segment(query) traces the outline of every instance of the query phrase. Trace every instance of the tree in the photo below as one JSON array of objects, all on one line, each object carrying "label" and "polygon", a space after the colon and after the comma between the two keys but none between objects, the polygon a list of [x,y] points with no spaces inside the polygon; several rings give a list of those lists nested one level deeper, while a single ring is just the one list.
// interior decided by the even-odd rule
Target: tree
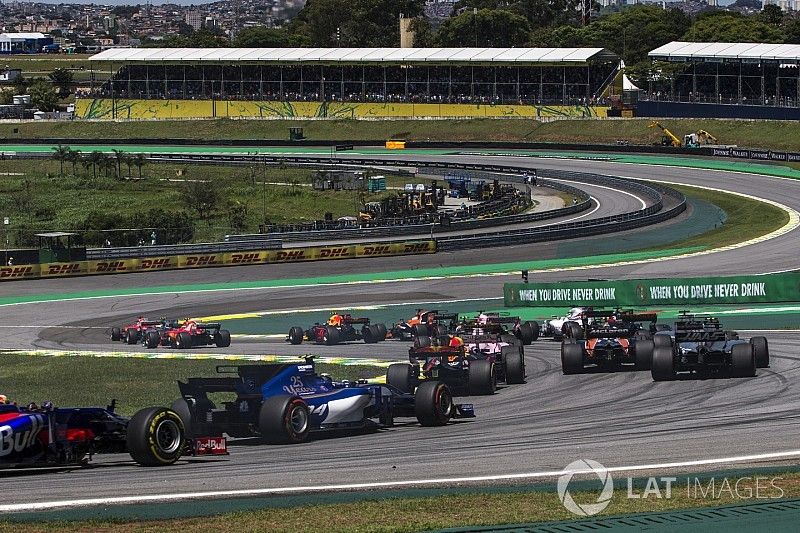
[{"label": "tree", "polygon": [[64,162],[68,159],[71,149],[66,146],[59,145],[51,149],[55,152],[52,154],[52,158],[60,162],[60,177],[63,178],[63,170]]},{"label": "tree", "polygon": [[289,31],[285,28],[252,27],[241,30],[234,40],[234,46],[244,48],[278,48],[290,46],[289,41]]},{"label": "tree", "polygon": [[530,30],[528,22],[524,17],[505,10],[494,10],[484,9],[475,14],[471,12],[465,12],[455,17],[451,17],[442,24],[437,37],[441,46],[450,47],[457,47],[461,46],[470,47],[476,46],[483,47],[503,47],[524,46],[528,41]]},{"label": "tree", "polygon": [[195,211],[200,219],[207,221],[213,212],[217,209],[220,199],[220,195],[216,187],[215,187],[197,180],[186,180],[184,188],[184,193],[182,197],[185,204],[189,209]]},{"label": "tree", "polygon": [[132,162],[138,169],[138,176],[141,181],[142,178],[142,167],[147,164],[147,159],[145,155],[140,152],[133,157]]},{"label": "tree", "polygon": [[784,15],[783,11],[778,5],[772,4],[767,4],[757,16],[763,22],[774,26],[778,26],[782,23]]},{"label": "tree", "polygon": [[115,165],[115,170],[116,176],[119,180],[122,176],[121,171],[121,167],[124,161],[127,154],[123,151],[118,149],[112,149],[113,155],[113,161]]},{"label": "tree", "polygon": [[48,76],[53,85],[59,90],[59,96],[63,98],[69,94],[74,80],[74,77],[71,71],[59,68],[52,71]]},{"label": "tree", "polygon": [[31,98],[31,104],[35,107],[42,111],[53,111],[56,107],[58,100],[58,96],[51,84],[43,80],[38,80],[29,86],[29,91]]},{"label": "tree", "polygon": [[72,166],[72,173],[74,177],[77,173],[76,172],[76,164],[80,161],[81,157],[81,151],[77,150],[69,149],[66,159],[66,161],[70,162]]},{"label": "tree", "polygon": [[716,11],[707,13],[701,13],[681,40],[696,42],[733,42],[778,43],[783,42],[784,38],[779,29],[761,21],[756,17],[746,17],[738,13],[724,11]]},{"label": "tree", "polygon": [[88,155],[84,161],[85,166],[92,168],[93,175],[93,179],[96,180],[97,178],[97,168],[102,165],[107,158],[102,152],[95,150],[88,154]]}]

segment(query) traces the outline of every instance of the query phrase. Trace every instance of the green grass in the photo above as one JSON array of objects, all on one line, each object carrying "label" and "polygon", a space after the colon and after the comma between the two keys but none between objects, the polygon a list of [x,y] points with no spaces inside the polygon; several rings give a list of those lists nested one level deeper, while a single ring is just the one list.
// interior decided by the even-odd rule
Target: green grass
[{"label": "green grass", "polygon": [[[652,145],[660,140],[660,130],[648,127],[649,119],[617,120],[560,120],[545,122],[527,119],[375,120],[240,120],[218,119],[197,121],[109,122],[84,122],[0,124],[0,137],[11,139],[59,138],[90,139],[171,138],[205,140],[288,140],[288,128],[299,126],[310,140],[369,140],[380,142],[390,139],[422,141],[479,141],[564,142],[613,144],[619,139],[625,139],[634,144]],[[800,150],[800,121],[753,121],[706,119],[666,119],[662,122],[678,136],[704,128],[718,137],[720,143],[749,147],[771,148],[775,150]],[[19,134],[13,134],[13,128],[19,128]]]},{"label": "green grass", "polygon": [[716,205],[728,214],[725,223],[711,231],[665,245],[646,250],[656,250],[702,246],[708,248],[717,248],[749,240],[765,235],[782,227],[789,222],[789,215],[786,211],[767,203],[731,194],[687,186],[669,184],[669,187],[679,191],[687,195]]},{"label": "green grass", "polygon": [[[26,405],[32,401],[39,403],[45,400],[53,401],[57,406],[105,406],[113,399],[117,399],[119,412],[129,416],[141,408],[157,405],[170,405],[179,395],[176,380],[191,377],[214,376],[216,365],[239,364],[234,361],[216,359],[196,360],[170,359],[152,359],[113,357],[23,355],[11,353],[0,353],[0,392],[21,405]],[[349,366],[317,363],[317,372],[330,374],[336,379],[374,378],[385,373],[384,369],[365,365]]]},{"label": "green grass", "polygon": [[[99,520],[68,522],[6,523],[7,529],[21,532],[48,531],[160,532],[233,531],[352,532],[416,532],[463,526],[484,526],[577,519],[562,507],[555,491],[549,485],[526,491],[493,491],[443,494],[424,498],[388,498],[381,496],[353,503],[280,507],[228,513],[197,518],[143,521]],[[737,499],[722,491],[719,498],[698,498],[683,485],[676,484],[670,498],[628,499],[624,486],[618,485],[610,504],[599,516],[666,511],[737,504],[776,502],[781,500]],[[789,471],[768,474],[762,483],[768,484],[770,479],[777,478],[775,483],[782,491],[782,498],[796,498],[800,496],[800,474]],[[597,492],[570,492],[577,503],[596,502]],[[743,490],[747,482],[754,487],[752,478],[741,485]],[[644,490],[638,487],[637,491],[640,495]],[[731,484],[742,476],[738,474]],[[779,495],[776,488],[771,494]]]}]

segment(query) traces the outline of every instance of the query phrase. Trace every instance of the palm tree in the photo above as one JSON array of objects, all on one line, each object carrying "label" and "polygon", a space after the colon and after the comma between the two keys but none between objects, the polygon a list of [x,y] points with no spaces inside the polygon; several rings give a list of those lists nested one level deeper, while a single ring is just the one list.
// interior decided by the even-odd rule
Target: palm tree
[{"label": "palm tree", "polygon": [[142,179],[142,167],[147,163],[147,159],[145,155],[141,153],[139,153],[134,156],[132,163],[137,167],[138,171],[138,175],[139,179]]},{"label": "palm tree", "polygon": [[54,152],[51,157],[56,160],[60,162],[60,177],[63,178],[63,166],[64,162],[68,159],[70,151],[70,147],[59,145],[56,147],[51,148]]},{"label": "palm tree", "polygon": [[121,166],[126,156],[126,154],[123,150],[113,149],[113,160],[115,164],[114,166],[117,178],[121,180]]},{"label": "palm tree", "polygon": [[96,181],[97,177],[97,167],[103,164],[104,160],[106,160],[106,156],[102,152],[95,150],[90,153],[87,157],[87,167],[91,165],[93,173],[93,177]]},{"label": "palm tree", "polygon": [[123,158],[123,163],[127,165],[128,172],[127,175],[127,179],[131,179],[131,175],[132,171],[131,170],[133,163],[133,158],[130,154],[126,154]]},{"label": "palm tree", "polygon": [[74,150],[70,149],[68,154],[66,160],[72,164],[72,173],[74,177],[76,174],[76,167],[77,163],[81,160],[81,150]]}]

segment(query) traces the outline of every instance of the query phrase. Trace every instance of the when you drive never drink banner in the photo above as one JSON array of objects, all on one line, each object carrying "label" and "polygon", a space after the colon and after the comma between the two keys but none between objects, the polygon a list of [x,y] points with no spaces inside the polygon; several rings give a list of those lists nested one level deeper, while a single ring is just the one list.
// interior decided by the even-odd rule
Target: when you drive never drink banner
[{"label": "when you drive never drink banner", "polygon": [[505,307],[542,307],[579,305],[594,306],[636,306],[659,305],[761,303],[800,301],[800,273],[723,277],[711,277],[660,279],[635,279],[631,280],[542,283],[513,283],[504,285]]}]

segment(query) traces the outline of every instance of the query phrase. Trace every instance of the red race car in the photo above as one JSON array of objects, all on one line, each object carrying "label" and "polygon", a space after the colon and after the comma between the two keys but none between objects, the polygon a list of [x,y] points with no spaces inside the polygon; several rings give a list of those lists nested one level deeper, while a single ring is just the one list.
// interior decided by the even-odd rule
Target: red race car
[{"label": "red race car", "polygon": [[111,330],[111,341],[121,341],[131,345],[135,344],[144,338],[147,331],[163,326],[165,320],[151,320],[141,316],[134,323],[123,327],[113,327]]},{"label": "red race car", "polygon": [[142,344],[148,348],[154,348],[160,346],[167,346],[180,349],[185,349],[198,346],[214,345],[221,348],[230,346],[231,342],[230,331],[221,328],[221,323],[204,323],[188,319],[180,323],[176,321],[166,321],[159,327],[148,330],[143,337]]}]

